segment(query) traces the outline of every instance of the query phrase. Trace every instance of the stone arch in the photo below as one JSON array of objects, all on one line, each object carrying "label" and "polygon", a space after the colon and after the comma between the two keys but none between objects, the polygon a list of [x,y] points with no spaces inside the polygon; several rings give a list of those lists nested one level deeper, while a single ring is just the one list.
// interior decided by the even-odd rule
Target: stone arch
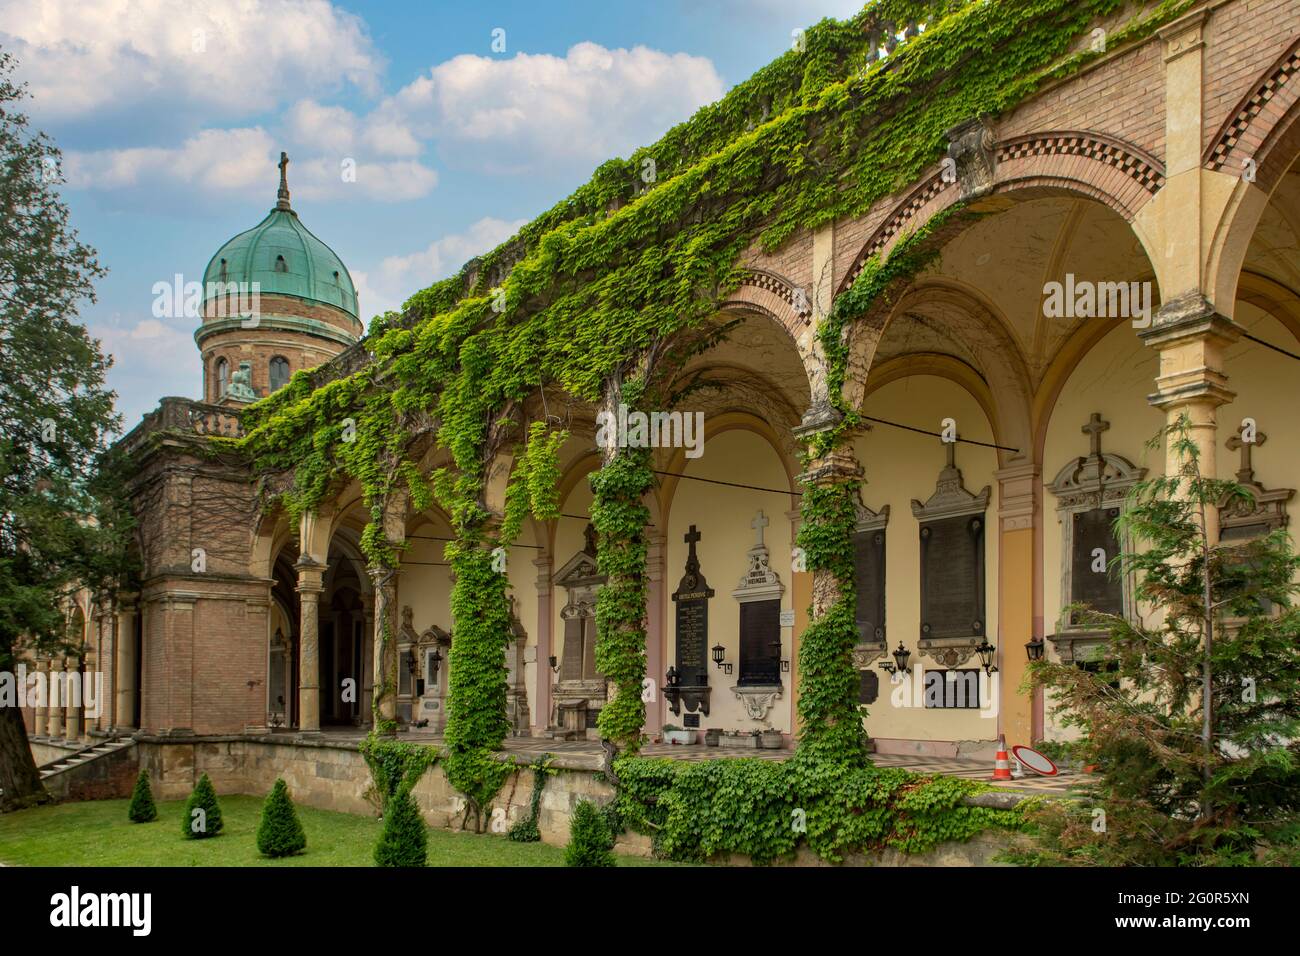
[{"label": "stone arch", "polygon": [[[1164,164],[1137,146],[1106,134],[1083,131],[1029,133],[999,142],[992,148],[996,158],[990,196],[1015,193],[1018,200],[1065,193],[1082,196],[1102,203],[1131,224],[1139,211],[1165,183]],[[964,198],[957,182],[945,182],[941,166],[932,167],[875,228],[839,284],[837,294],[852,285],[872,256],[885,256],[904,235],[916,231],[936,215]],[[975,203],[975,209],[987,202],[987,197]],[[1148,251],[1148,239],[1138,233]]]},{"label": "stone arch", "polygon": [[816,326],[810,293],[786,279],[769,271],[747,269],[739,287],[719,305],[719,314],[737,316],[755,315],[771,320],[786,332],[799,357],[812,395],[818,394],[818,384],[825,379],[824,361],[816,340]]}]

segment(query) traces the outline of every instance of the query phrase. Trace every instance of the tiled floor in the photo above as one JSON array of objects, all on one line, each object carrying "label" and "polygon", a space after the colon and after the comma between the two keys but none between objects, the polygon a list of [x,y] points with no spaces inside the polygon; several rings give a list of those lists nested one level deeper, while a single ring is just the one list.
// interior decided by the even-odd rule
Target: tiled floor
[{"label": "tiled floor", "polygon": [[[993,781],[991,762],[966,758],[884,754],[872,754],[872,761],[879,767],[898,767],[922,774],[943,774],[984,781],[1001,788],[1039,793],[1064,794],[1087,781],[1084,776],[1064,771],[1053,777],[1041,777],[1027,771],[1023,777],[1007,781]],[[738,749],[707,747],[699,744],[687,746],[651,743],[642,748],[642,755],[693,761],[745,757],[772,760],[787,760],[793,754],[791,750]],[[603,755],[599,744],[591,741],[567,741],[542,738],[507,738],[504,747],[505,752],[536,756],[546,753],[587,758],[596,766]],[[402,740],[434,744],[443,743],[440,735],[414,731],[402,734]],[[331,737],[363,739],[364,732],[350,729],[325,731]]]}]

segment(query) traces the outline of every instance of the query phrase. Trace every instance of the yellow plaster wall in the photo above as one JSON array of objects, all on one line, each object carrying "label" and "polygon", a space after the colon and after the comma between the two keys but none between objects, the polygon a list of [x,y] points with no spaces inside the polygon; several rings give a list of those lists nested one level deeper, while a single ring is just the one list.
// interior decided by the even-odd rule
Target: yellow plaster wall
[{"label": "yellow plaster wall", "polygon": [[[913,678],[922,680],[921,669],[941,669],[937,663],[916,653],[920,628],[920,528],[909,507],[913,498],[924,502],[933,494],[937,477],[947,458],[939,438],[875,423],[871,431],[856,440],[856,452],[865,469],[864,504],[877,511],[889,504],[891,513],[886,536],[886,638],[892,651],[900,641],[912,651]],[[944,418],[955,418],[960,437],[993,442],[992,430],[979,404],[965,389],[946,379],[920,374],[891,383],[868,395],[863,412],[867,415],[937,432]],[[889,676],[877,668],[879,660],[872,665],[880,674],[880,696],[870,707],[865,726],[872,737],[893,740],[983,741],[997,737],[996,710],[943,710],[918,707],[908,685],[891,686]],[[986,484],[992,486],[988,507],[985,539],[986,585],[986,621],[991,643],[998,643],[998,568],[996,456],[994,449],[960,443],[955,456],[967,490],[977,495]],[[991,696],[996,699],[997,686],[987,685]]]},{"label": "yellow plaster wall", "polygon": [[[726,649],[726,660],[735,665],[731,676],[710,663],[711,713],[701,720],[700,729],[749,730],[771,727],[790,734],[792,727],[792,681],[795,671],[781,675],[785,690],[764,721],[752,720],[732,690],[739,677],[739,603],[732,595],[748,568],[748,552],[755,539],[751,522],[760,508],[769,520],[764,539],[769,549],[770,565],[785,587],[781,604],[783,611],[795,608],[791,574],[792,524],[786,514],[791,508],[789,495],[729,487],[684,479],[677,483],[668,513],[663,618],[665,625],[664,671],[676,661],[675,608],[670,596],[683,576],[688,549],[683,537],[693,523],[702,536],[697,548],[702,573],[716,594],[709,604],[709,647],[721,643]],[[747,430],[735,429],[708,436],[701,457],[684,462],[684,475],[746,484],[773,489],[789,488],[789,481],[778,454],[766,440]],[[782,628],[782,658],[790,660],[792,628]],[[666,721],[682,726],[682,719],[669,713]]]}]

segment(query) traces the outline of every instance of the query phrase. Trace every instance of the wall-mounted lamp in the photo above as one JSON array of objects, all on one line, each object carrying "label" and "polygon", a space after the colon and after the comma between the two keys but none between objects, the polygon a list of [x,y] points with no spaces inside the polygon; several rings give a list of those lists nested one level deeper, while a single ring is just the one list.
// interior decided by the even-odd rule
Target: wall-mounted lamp
[{"label": "wall-mounted lamp", "polygon": [[980,644],[974,648],[975,652],[979,655],[983,668],[987,674],[992,674],[999,669],[992,663],[997,649],[985,639]]},{"label": "wall-mounted lamp", "polygon": [[551,654],[548,659],[548,663],[550,668],[554,673],[558,673],[560,668],[557,656]]},{"label": "wall-mounted lamp", "polygon": [[726,652],[722,644],[718,644],[711,649],[713,662],[726,674],[730,675],[733,671],[733,664],[729,663],[724,663]]},{"label": "wall-mounted lamp", "polygon": [[435,648],[428,658],[431,672],[429,680],[433,684],[437,684],[438,673],[442,659],[439,649]]},{"label": "wall-mounted lamp", "polygon": [[900,673],[911,674],[909,665],[910,652],[900,640],[899,646],[892,652],[894,662],[883,661],[878,666],[883,670],[892,675]]},{"label": "wall-mounted lamp", "polygon": [[1045,644],[1042,638],[1035,637],[1025,644],[1028,660],[1032,662],[1042,659],[1044,652],[1044,648]]},{"label": "wall-mounted lamp", "polygon": [[680,683],[680,675],[674,666],[670,666],[666,674],[666,686],[671,687],[677,687]]}]

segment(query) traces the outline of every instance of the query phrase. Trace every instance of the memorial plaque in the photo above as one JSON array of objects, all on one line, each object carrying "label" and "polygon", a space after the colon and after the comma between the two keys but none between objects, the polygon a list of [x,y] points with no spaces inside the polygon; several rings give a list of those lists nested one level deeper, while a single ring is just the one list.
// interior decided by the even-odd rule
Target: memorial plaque
[{"label": "memorial plaque", "polygon": [[982,515],[963,515],[923,522],[920,531],[921,555],[921,638],[926,639],[959,638],[982,638],[985,634],[984,520]]},{"label": "memorial plaque", "polygon": [[699,729],[701,722],[701,715],[698,713],[688,713],[682,716],[683,729]]},{"label": "memorial plaque", "polygon": [[853,535],[854,553],[854,569],[857,604],[856,617],[860,643],[877,643],[885,640],[885,530],[862,530]]},{"label": "memorial plaque", "polygon": [[780,600],[774,600],[745,602],[740,607],[740,671],[738,686],[780,684]]},{"label": "memorial plaque", "polygon": [[[1121,577],[1109,569],[1110,561],[1121,551],[1114,529],[1114,523],[1120,514],[1117,508],[1096,508],[1074,513],[1071,565],[1071,602],[1083,602],[1096,611],[1118,615],[1123,613],[1123,587]],[[1104,570],[1094,570],[1094,552],[1098,548],[1104,552]],[[1080,615],[1076,611],[1070,623],[1078,625]]]},{"label": "memorial plaque", "polygon": [[858,702],[865,705],[873,704],[877,700],[879,692],[879,677],[877,673],[869,669],[860,670]]},{"label": "memorial plaque", "polygon": [[706,686],[708,682],[709,651],[708,646],[708,600],[716,594],[708,585],[700,571],[695,545],[702,537],[692,524],[684,540],[690,545],[685,572],[671,598],[676,606],[676,671],[681,686]]}]

